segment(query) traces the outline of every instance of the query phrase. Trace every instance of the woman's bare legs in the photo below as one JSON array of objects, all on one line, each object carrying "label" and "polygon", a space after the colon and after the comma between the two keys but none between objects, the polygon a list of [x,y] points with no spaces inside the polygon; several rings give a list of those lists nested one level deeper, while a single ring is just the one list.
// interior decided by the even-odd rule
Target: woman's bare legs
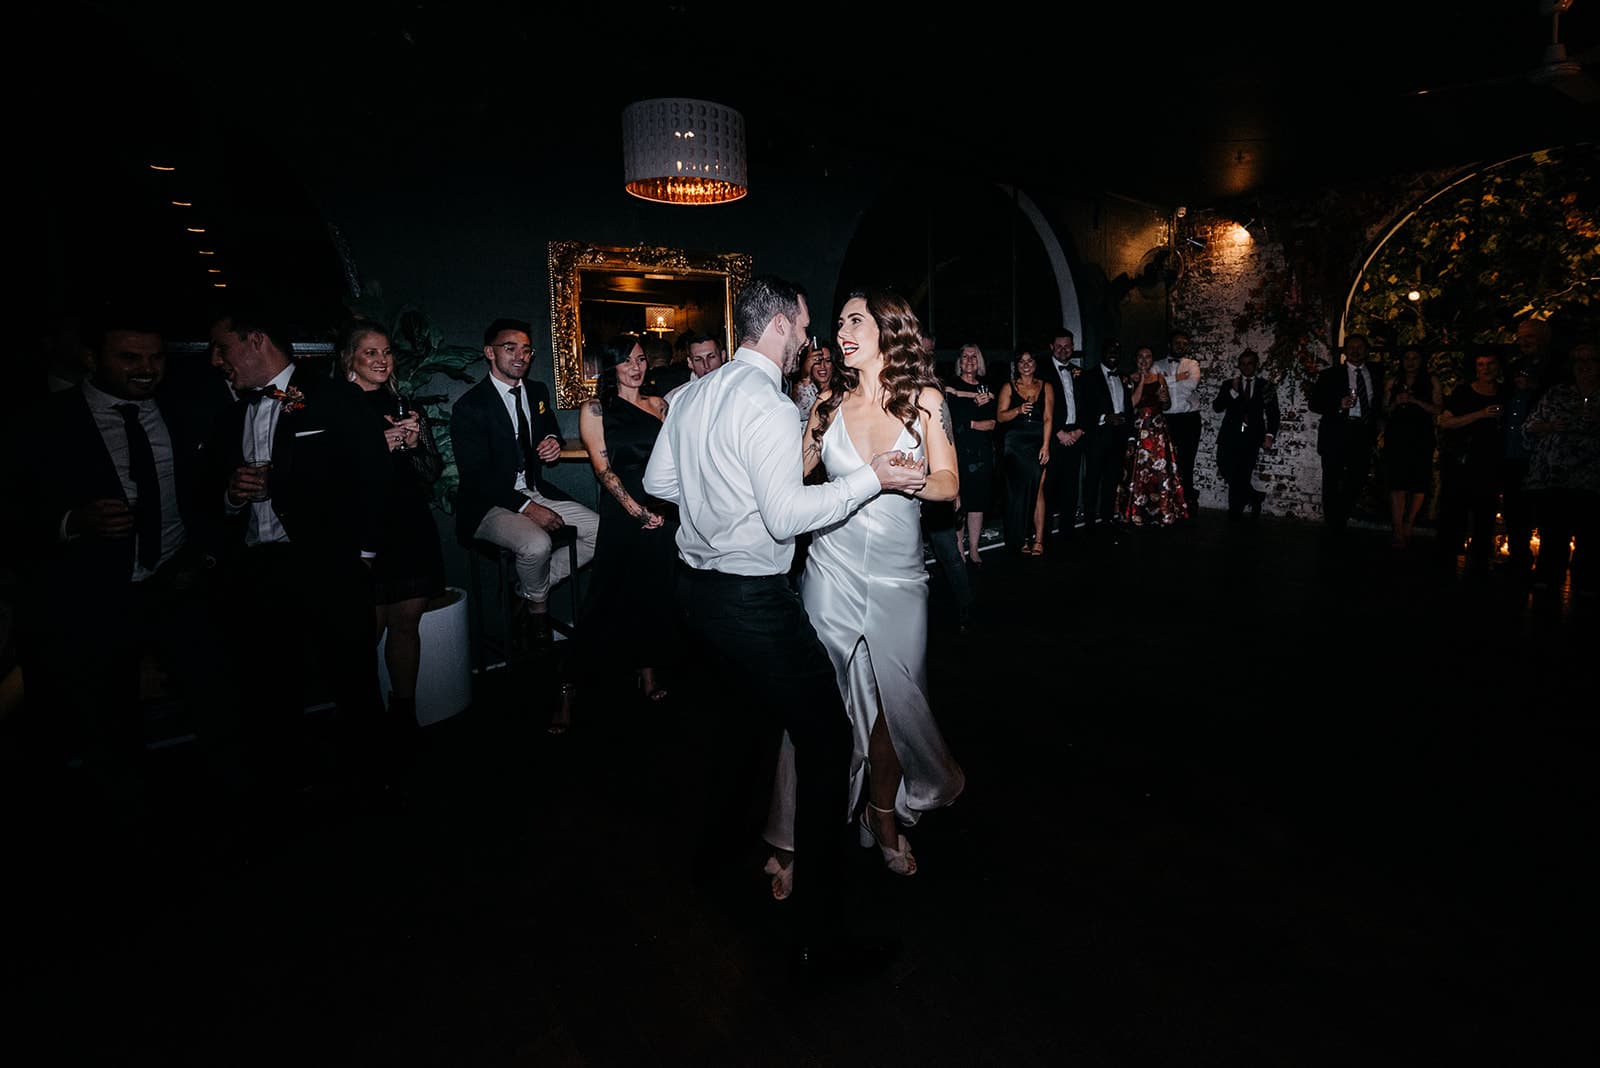
[{"label": "woman's bare legs", "polygon": [[385,663],[388,670],[392,694],[403,699],[414,699],[420,665],[420,618],[426,605],[426,599],[417,597],[377,607],[377,628],[379,638],[387,630],[388,636],[385,652]]},{"label": "woman's bare legs", "polygon": [[982,563],[979,553],[983,519],[983,513],[970,511],[966,513],[967,549],[968,558],[974,563]]},{"label": "woman's bare legs", "polygon": [[1404,491],[1392,491],[1390,495],[1392,534],[1391,546],[1395,548],[1404,548],[1407,540],[1406,507],[1408,494]]}]

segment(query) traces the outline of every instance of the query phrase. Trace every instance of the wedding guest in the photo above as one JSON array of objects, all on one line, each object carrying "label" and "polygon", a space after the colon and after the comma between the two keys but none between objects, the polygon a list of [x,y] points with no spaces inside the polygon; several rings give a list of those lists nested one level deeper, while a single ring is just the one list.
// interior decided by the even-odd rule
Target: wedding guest
[{"label": "wedding guest", "polygon": [[831,346],[826,342],[818,342],[815,346],[809,345],[801,352],[801,367],[790,389],[790,395],[798,410],[802,427],[808,421],[811,409],[820,393],[827,390],[833,378],[835,357]]},{"label": "wedding guest", "polygon": [[91,355],[85,378],[40,400],[39,407],[22,415],[11,455],[29,459],[17,465],[18,495],[9,499],[28,566],[19,568],[21,619],[18,653],[27,684],[25,735],[57,768],[76,755],[99,791],[108,815],[136,818],[143,792],[144,758],[141,663],[152,654],[185,706],[219,788],[229,793],[240,786],[230,702],[224,701],[208,609],[208,564],[191,533],[204,526],[203,440],[195,436],[196,424],[164,394],[168,355],[160,331],[140,314],[117,310],[84,327]]},{"label": "wedding guest", "polygon": [[1153,351],[1143,345],[1136,352],[1134,373],[1124,381],[1129,407],[1134,414],[1132,434],[1125,447],[1123,474],[1117,490],[1117,521],[1137,526],[1170,526],[1187,517],[1186,491],[1178,471],[1175,450],[1163,415],[1171,400],[1166,378],[1154,370]]},{"label": "wedding guest", "polygon": [[1155,363],[1155,371],[1166,380],[1171,403],[1162,414],[1172,442],[1178,477],[1185,496],[1185,510],[1181,518],[1194,518],[1198,507],[1198,497],[1194,482],[1194,467],[1198,453],[1202,429],[1202,420],[1198,397],[1201,372],[1198,362],[1189,355],[1191,339],[1186,331],[1176,330],[1169,334],[1169,348],[1167,356]]},{"label": "wedding guest", "polygon": [[1372,462],[1382,398],[1382,379],[1377,369],[1368,364],[1369,342],[1363,334],[1350,334],[1343,345],[1344,362],[1323,370],[1315,381],[1308,400],[1309,410],[1320,416],[1316,444],[1322,465],[1324,522],[1330,532],[1344,531],[1350,516],[1365,489]]},{"label": "wedding guest", "polygon": [[1072,331],[1064,327],[1057,330],[1051,342],[1049,358],[1042,361],[1039,374],[1050,386],[1055,397],[1054,420],[1048,435],[1050,454],[1046,484],[1047,513],[1046,528],[1052,529],[1050,516],[1056,517],[1057,543],[1068,541],[1075,535],[1086,430],[1079,422],[1077,384],[1082,371],[1080,358],[1074,354],[1075,337]]},{"label": "wedding guest", "polygon": [[1000,387],[997,420],[1008,425],[1003,444],[1007,499],[1005,525],[1007,545],[1021,556],[1043,557],[1046,511],[1044,486],[1050,450],[1045,429],[1053,424],[1055,400],[1050,385],[1037,376],[1038,361],[1031,350],[1023,348],[1013,363],[1013,377]]},{"label": "wedding guest", "polygon": [[217,495],[226,516],[224,577],[229,670],[260,767],[265,775],[310,773],[304,709],[319,698],[313,684],[322,680],[338,706],[339,782],[330,785],[374,791],[394,785],[371,740],[385,734],[373,638],[372,564],[383,541],[383,493],[391,465],[380,435],[372,432],[371,413],[358,396],[320,370],[294,363],[288,332],[262,312],[241,306],[214,321],[209,332],[213,357],[240,398],[219,421],[212,449]]},{"label": "wedding guest", "polygon": [[1228,518],[1239,521],[1248,507],[1253,519],[1259,517],[1265,494],[1253,486],[1253,473],[1261,450],[1271,448],[1281,423],[1276,388],[1269,378],[1259,375],[1259,358],[1253,350],[1244,349],[1237,358],[1238,374],[1223,382],[1213,403],[1213,409],[1223,415],[1217,434],[1217,470],[1228,487]]},{"label": "wedding guest", "polygon": [[[580,413],[580,433],[600,488],[598,538],[578,640],[591,651],[625,633],[638,636],[619,653],[636,672],[639,688],[648,701],[660,702],[669,695],[656,674],[676,628],[672,597],[677,522],[675,509],[648,495],[642,487],[643,475],[669,406],[663,399],[641,393],[646,367],[642,346],[633,335],[621,335],[603,344],[599,396],[585,403]],[[616,659],[619,652],[608,648],[607,657]]]},{"label": "wedding guest", "polygon": [[421,651],[420,620],[429,600],[445,591],[443,559],[433,515],[431,487],[443,471],[444,464],[425,413],[396,389],[394,355],[389,336],[372,322],[358,321],[346,327],[339,350],[345,380],[358,390],[370,414],[371,432],[382,435],[390,460],[383,505],[382,537],[373,565],[375,640],[385,641],[384,654],[391,687],[389,726],[405,727],[417,725],[415,698]]},{"label": "wedding guest", "polygon": [[720,337],[695,333],[687,333],[681,338],[685,352],[685,364],[689,370],[689,380],[670,389],[665,396],[669,407],[689,384],[720,367],[726,360],[726,352]]},{"label": "wedding guest", "polygon": [[516,558],[519,605],[535,645],[551,642],[548,602],[551,589],[572,577],[568,552],[554,553],[550,533],[570,524],[577,533],[577,568],[587,566],[594,554],[599,519],[595,512],[548,485],[541,476],[544,468],[558,461],[564,442],[543,382],[525,380],[533,361],[530,324],[520,320],[498,318],[485,329],[483,350],[489,374],[460,397],[452,407],[451,438],[460,479],[456,510],[456,536],[466,546],[479,539],[512,551]]},{"label": "wedding guest", "polygon": [[1443,409],[1441,385],[1427,370],[1420,349],[1409,346],[1402,354],[1399,371],[1388,386],[1386,401],[1388,416],[1385,426],[1382,459],[1391,506],[1392,548],[1404,549],[1412,537],[1415,521],[1432,486],[1435,448],[1435,421]]},{"label": "wedding guest", "polygon": [[1558,382],[1546,391],[1528,418],[1523,433],[1532,450],[1526,486],[1533,496],[1541,541],[1534,573],[1535,590],[1559,589],[1564,571],[1569,573],[1574,592],[1591,596],[1600,591],[1600,578],[1594,562],[1600,530],[1600,349],[1590,340],[1571,347],[1569,355],[1571,382]]},{"label": "wedding guest", "polygon": [[1083,492],[1085,533],[1090,535],[1112,527],[1116,511],[1116,492],[1120,479],[1124,448],[1129,432],[1127,397],[1119,370],[1120,344],[1114,339],[1107,343],[1096,366],[1084,372],[1078,379],[1081,424],[1086,430]]},{"label": "wedding guest", "polygon": [[993,478],[995,466],[993,435],[997,425],[995,397],[986,384],[987,367],[981,347],[971,342],[961,345],[956,365],[957,375],[944,389],[950,409],[956,442],[960,483],[959,506],[965,517],[957,533],[963,539],[959,547],[973,565],[981,566],[981,536],[985,511],[993,496]]},{"label": "wedding guest", "polygon": [[1469,569],[1486,573],[1494,559],[1496,518],[1505,434],[1500,423],[1509,394],[1500,379],[1500,358],[1496,352],[1483,352],[1473,358],[1474,374],[1472,381],[1457,388],[1445,401],[1437,423],[1447,436],[1442,455],[1438,548],[1445,563],[1453,563],[1462,551],[1462,540],[1468,533],[1468,517],[1470,513]]}]

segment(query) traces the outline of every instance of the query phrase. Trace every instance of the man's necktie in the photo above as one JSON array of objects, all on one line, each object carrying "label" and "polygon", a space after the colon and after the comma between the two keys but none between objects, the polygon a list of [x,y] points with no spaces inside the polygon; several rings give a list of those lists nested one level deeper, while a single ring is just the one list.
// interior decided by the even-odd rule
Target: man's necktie
[{"label": "man's necktie", "polygon": [[1369,398],[1364,377],[1359,367],[1356,372],[1356,379],[1355,396],[1360,409],[1360,415],[1365,418],[1369,413],[1368,408]]},{"label": "man's necktie", "polygon": [[1250,400],[1252,379],[1246,379],[1243,384],[1243,399],[1246,401]]},{"label": "man's necktie", "polygon": [[531,433],[522,403],[521,386],[519,385],[509,391],[514,403],[516,413],[517,431],[518,442],[522,458],[524,470],[531,473],[534,469],[532,458]]},{"label": "man's necktie", "polygon": [[134,511],[138,561],[143,567],[153,571],[161,560],[162,511],[159,478],[150,441],[139,419],[139,406],[131,402],[114,406],[123,421],[128,443],[130,472],[137,494]]}]

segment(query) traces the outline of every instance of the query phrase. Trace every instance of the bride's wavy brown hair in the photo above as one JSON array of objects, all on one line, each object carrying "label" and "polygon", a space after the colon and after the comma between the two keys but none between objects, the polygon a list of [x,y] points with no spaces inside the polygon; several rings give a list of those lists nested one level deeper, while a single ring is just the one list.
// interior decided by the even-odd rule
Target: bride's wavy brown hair
[{"label": "bride's wavy brown hair", "polygon": [[[845,300],[863,299],[880,332],[879,344],[883,362],[879,377],[884,395],[883,409],[907,426],[919,446],[923,442],[917,425],[921,410],[916,399],[923,388],[941,389],[930,355],[924,353],[920,344],[921,330],[919,321],[909,305],[901,296],[889,290],[870,288],[850,291]],[[827,399],[816,402],[817,424],[812,437],[819,445],[835,413],[848,393],[855,391],[860,386],[860,372],[845,365],[841,356],[835,363],[833,380]]]}]

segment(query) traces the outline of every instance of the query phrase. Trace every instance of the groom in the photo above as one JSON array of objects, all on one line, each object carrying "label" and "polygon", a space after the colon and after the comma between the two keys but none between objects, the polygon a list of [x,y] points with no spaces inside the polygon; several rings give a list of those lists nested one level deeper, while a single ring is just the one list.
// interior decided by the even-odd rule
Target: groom
[{"label": "groom", "polygon": [[758,777],[770,773],[782,729],[794,743],[797,780],[795,850],[800,873],[794,899],[800,922],[797,966],[812,978],[862,962],[839,934],[844,915],[841,884],[851,739],[849,723],[833,667],[788,579],[796,535],[840,521],[882,491],[917,492],[926,480],[925,464],[900,464],[900,452],[878,453],[869,465],[821,485],[805,485],[802,476],[801,427],[783,387],[785,375],[794,372],[810,320],[806,299],[797,285],[771,276],[753,278],[741,291],[734,309],[738,349],[719,371],[688,384],[671,408],[644,475],[645,491],[680,507],[678,604],[697,643],[715,655],[703,659],[738,673],[736,686],[718,685],[716,736],[729,757],[712,761],[715,782],[699,864],[717,863],[756,838],[756,825],[745,820],[748,799],[769,796]]}]

